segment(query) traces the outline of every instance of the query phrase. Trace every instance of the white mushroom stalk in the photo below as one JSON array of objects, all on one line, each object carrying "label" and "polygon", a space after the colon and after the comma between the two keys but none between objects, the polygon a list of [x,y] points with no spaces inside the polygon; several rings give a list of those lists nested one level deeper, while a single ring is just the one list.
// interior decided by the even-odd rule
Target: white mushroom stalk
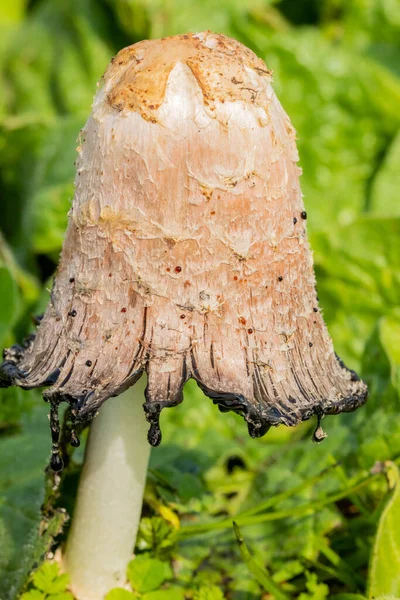
[{"label": "white mushroom stalk", "polygon": [[[232,410],[245,417],[251,437],[263,436],[272,425],[293,425],[317,415],[316,442],[325,437],[319,422],[324,415],[352,411],[367,399],[367,386],[337,358],[318,305],[312,259],[305,228],[307,218],[300,189],[294,129],[271,87],[271,72],[255,54],[235,40],[208,32],[140,42],[121,51],[109,65],[94,101],[92,113],[82,133],[77,169],[75,196],[50,302],[33,343],[7,349],[0,373],[0,385],[18,385],[24,388],[50,385],[44,396],[52,405],[53,469],[63,467],[59,451],[58,404],[68,401],[76,423],[89,421],[106,400],[130,388],[145,370],[148,378],[144,408],[150,427],[147,438],[152,445],[160,444],[159,411],[182,402],[182,386],[191,376],[222,411]],[[99,575],[110,567],[104,557],[96,563]],[[90,466],[84,466],[84,478],[90,478]],[[73,561],[70,542],[67,553],[68,562]],[[113,400],[109,400],[107,410],[113,412]]]},{"label": "white mushroom stalk", "polygon": [[146,439],[147,429],[143,408],[144,387],[140,381],[132,388],[103,405],[91,425],[72,523],[63,557],[63,567],[70,575],[73,591],[79,600],[100,600],[110,589],[126,584],[126,566],[132,555],[133,543],[136,538],[140,517],[150,449]]}]

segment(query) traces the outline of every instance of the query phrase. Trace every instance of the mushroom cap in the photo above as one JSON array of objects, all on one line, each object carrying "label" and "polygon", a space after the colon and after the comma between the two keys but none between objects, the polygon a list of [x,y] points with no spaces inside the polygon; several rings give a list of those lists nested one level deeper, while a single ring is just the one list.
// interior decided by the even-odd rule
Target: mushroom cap
[{"label": "mushroom cap", "polygon": [[271,75],[263,61],[241,43],[221,35],[205,32],[141,42],[122,50],[110,63],[94,101],[92,113],[81,134],[74,197],[66,236],[49,303],[34,342],[6,350],[0,383],[27,388],[50,385],[44,396],[54,405],[67,400],[77,421],[91,418],[104,401],[130,387],[145,370],[148,376],[145,409],[150,424],[149,440],[154,446],[162,439],[157,421],[161,408],[181,403],[183,384],[191,377],[222,411],[233,410],[245,416],[252,437],[263,435],[271,425],[294,425],[311,417],[354,410],[367,399],[366,385],[337,358],[317,302],[312,256],[306,236],[306,217],[300,187],[294,129],[271,87]]}]

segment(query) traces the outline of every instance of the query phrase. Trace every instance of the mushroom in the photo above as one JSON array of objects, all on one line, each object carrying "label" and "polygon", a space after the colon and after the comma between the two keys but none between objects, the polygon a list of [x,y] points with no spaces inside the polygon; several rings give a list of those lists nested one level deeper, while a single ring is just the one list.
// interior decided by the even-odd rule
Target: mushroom
[{"label": "mushroom", "polygon": [[[300,189],[294,129],[271,87],[271,73],[254,53],[235,40],[208,31],[137,43],[120,51],[108,67],[95,98],[92,113],[80,136],[74,199],[65,240],[48,307],[33,341],[4,351],[0,385],[26,388],[49,386],[43,397],[51,404],[50,416],[53,445],[51,464],[54,470],[61,469],[58,412],[59,403],[68,402],[76,426],[93,418],[73,522],[64,561],[71,574],[73,590],[79,599],[98,599],[112,586],[121,584],[136,534],[148,457],[139,408],[141,392],[132,387],[144,372],[148,373],[144,407],[150,445],[161,443],[160,410],[181,403],[184,383],[191,377],[222,411],[234,411],[244,416],[251,437],[263,436],[272,425],[293,426],[316,415],[315,442],[325,437],[319,422],[324,415],[353,411],[367,399],[367,386],[337,358],[318,304],[312,256],[306,236],[306,214]],[[79,443],[74,431],[70,443]],[[120,398],[104,402],[126,391]]]}]

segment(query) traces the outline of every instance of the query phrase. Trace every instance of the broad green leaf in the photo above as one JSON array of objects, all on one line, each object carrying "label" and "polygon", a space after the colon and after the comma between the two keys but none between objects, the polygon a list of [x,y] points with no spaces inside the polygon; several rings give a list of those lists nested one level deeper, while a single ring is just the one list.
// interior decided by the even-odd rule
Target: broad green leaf
[{"label": "broad green leaf", "polygon": [[329,591],[329,587],[324,583],[320,583],[316,574],[307,572],[306,575],[306,584],[307,592],[304,592],[299,595],[299,600],[324,600],[328,597]]},{"label": "broad green leaf", "polygon": [[174,586],[167,589],[152,591],[147,593],[142,596],[142,600],[185,600],[185,589]]},{"label": "broad green leaf", "polygon": [[23,18],[27,4],[27,0],[16,0],[13,2],[7,2],[3,0],[0,4],[0,22],[2,25],[6,23],[15,23],[19,22]]},{"label": "broad green leaf", "polygon": [[337,351],[346,362],[353,361],[352,366],[356,367],[364,351],[365,345],[375,326],[378,319],[384,314],[395,312],[400,305],[400,218],[380,218],[369,216],[360,218],[350,225],[342,227],[332,227],[329,233],[321,233],[313,235],[311,241],[315,254],[319,295],[324,314]]},{"label": "broad green leaf", "polygon": [[0,230],[0,266],[7,268],[21,291],[25,301],[30,304],[37,300],[39,289],[38,283],[35,277],[21,268],[17,262],[11,249]]},{"label": "broad green leaf", "polygon": [[342,594],[338,594],[332,595],[330,596],[330,600],[367,600],[366,597],[359,594],[352,594],[344,593]]},{"label": "broad green leaf", "polygon": [[137,597],[134,594],[122,588],[115,588],[106,594],[106,595],[104,600],[133,600]]},{"label": "broad green leaf", "polygon": [[37,150],[36,162],[32,170],[31,184],[26,196],[27,211],[30,215],[34,250],[39,254],[44,253],[58,255],[63,241],[74,191],[75,160],[78,134],[83,122],[80,118],[65,119],[58,120],[42,137]]},{"label": "broad green leaf", "polygon": [[32,200],[32,204],[35,212],[33,216],[34,237],[33,242],[35,251],[39,254],[49,254],[58,252],[61,247],[64,238],[68,219],[67,214],[73,196],[74,190],[72,182],[67,183],[41,189]]},{"label": "broad green leaf", "polygon": [[203,586],[194,592],[194,600],[224,600],[224,596],[220,588],[213,586]]},{"label": "broad green leaf", "polygon": [[400,596],[400,475],[398,467],[392,463],[388,465],[388,476],[392,486],[392,490],[391,495],[384,509],[380,518],[373,548],[369,572],[368,587],[368,598],[372,600],[380,595],[391,595]]},{"label": "broad green leaf", "polygon": [[66,574],[61,574],[58,563],[52,562],[46,562],[34,573],[32,580],[34,585],[40,590],[49,594],[54,594],[66,591],[69,581],[69,576]]},{"label": "broad green leaf", "polygon": [[[58,564],[54,563],[46,562],[34,573],[32,580],[35,587],[44,592],[49,593],[52,585],[57,578],[59,574],[59,569]],[[65,587],[63,585],[63,590]]]},{"label": "broad green leaf", "polygon": [[0,288],[1,292],[0,297],[0,347],[5,335],[10,330],[18,316],[19,308],[19,298],[16,284],[10,272],[7,268],[0,266]]},{"label": "broad green leaf", "polygon": [[50,117],[56,113],[56,108],[50,83],[52,76],[54,54],[52,46],[52,36],[43,24],[30,19],[24,22],[22,26],[16,33],[11,41],[7,50],[6,64],[8,79],[8,85],[11,91],[8,95],[8,115],[17,115],[20,120],[22,114]]},{"label": "broad green leaf", "polygon": [[280,583],[288,581],[294,577],[298,576],[305,571],[304,563],[303,565],[299,560],[294,560],[292,561],[288,561],[283,564],[281,568],[273,573],[272,578],[276,583]]},{"label": "broad green leaf", "polygon": [[0,439],[0,599],[5,600],[14,600],[35,563],[39,563],[53,539],[60,531],[60,527],[66,516],[56,514],[54,520],[42,524],[44,538],[39,536],[39,528],[41,521],[41,508],[44,498],[44,470],[48,463],[50,444],[46,408],[37,394],[30,392],[38,403],[32,412],[24,416],[20,430],[13,435],[5,436]]},{"label": "broad green leaf", "polygon": [[100,4],[94,0],[71,0],[66,6],[62,0],[54,0],[41,3],[41,8],[35,17],[48,28],[55,28],[59,33],[58,37],[53,37],[54,50],[53,59],[57,64],[57,68],[53,72],[53,83],[61,107],[63,112],[87,115],[90,111],[92,100],[96,90],[96,85],[103,73],[114,52],[111,44],[107,38],[107,15]]},{"label": "broad green leaf", "polygon": [[400,318],[385,317],[380,323],[380,334],[383,346],[389,359],[391,370],[391,378],[393,386],[397,389],[400,395]]},{"label": "broad green leaf", "polygon": [[57,593],[49,595],[46,599],[47,600],[75,600],[75,599],[71,592],[65,591],[63,592]]},{"label": "broad green leaf", "polygon": [[129,581],[135,591],[142,592],[142,593],[157,589],[163,582],[172,577],[172,571],[169,563],[160,560],[156,558],[152,558],[147,555],[139,555],[129,563],[127,572]]},{"label": "broad green leaf", "polygon": [[398,191],[400,188],[400,175],[398,166],[400,163],[400,134],[399,132],[388,147],[383,161],[374,179],[371,194],[371,210],[377,213],[392,217],[400,215],[400,204],[398,201]]},{"label": "broad green leaf", "polygon": [[152,554],[161,559],[169,556],[173,550],[176,543],[177,531],[171,524],[161,517],[154,517],[150,518],[146,517],[141,519],[137,541],[137,546],[140,551],[151,551]]},{"label": "broad green leaf", "polygon": [[255,600],[261,597],[261,588],[255,579],[251,575],[245,565],[236,565],[234,571],[234,576],[229,586],[229,590],[234,600]]},{"label": "broad green leaf", "polygon": [[16,36],[9,50],[9,60],[7,65],[10,85],[13,91],[10,95],[13,102],[11,106],[14,112],[47,115],[63,112],[79,113],[85,115],[89,112],[96,85],[113,53],[112,48],[105,36],[106,16],[99,4],[92,0],[73,0],[65,6],[61,0],[42,1],[23,26]]},{"label": "broad green leaf", "polygon": [[[73,185],[75,170],[74,162],[76,157],[77,138],[85,119],[81,117],[60,117],[49,122],[28,124],[14,129],[7,134],[8,143],[18,148],[18,152],[11,152],[0,158],[0,164],[5,172],[18,172],[24,175],[12,180],[9,176],[7,194],[4,202],[5,222],[7,229],[14,227],[17,244],[29,245],[37,254],[46,253],[58,256],[67,225],[67,214],[70,208],[74,190]],[[20,274],[21,268],[14,275]]]},{"label": "broad green leaf", "polygon": [[32,589],[31,591],[25,592],[20,596],[19,600],[46,600],[46,594],[37,589]]},{"label": "broad green leaf", "polygon": [[343,25],[342,33],[345,41],[353,50],[361,50],[387,66],[400,75],[399,59],[400,53],[400,23],[398,5],[396,0],[358,0],[354,2],[341,2]]},{"label": "broad green leaf", "polygon": [[20,420],[24,413],[30,411],[32,407],[32,403],[28,395],[19,388],[13,387],[11,388],[0,388],[0,432],[4,432],[8,429],[11,429],[19,426]]}]

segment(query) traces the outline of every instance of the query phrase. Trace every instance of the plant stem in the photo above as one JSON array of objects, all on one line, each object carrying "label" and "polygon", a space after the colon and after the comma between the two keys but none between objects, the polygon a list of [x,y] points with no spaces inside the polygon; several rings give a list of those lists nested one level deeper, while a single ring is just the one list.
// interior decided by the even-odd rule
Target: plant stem
[{"label": "plant stem", "polygon": [[319,511],[324,507],[334,503],[341,499],[359,491],[371,483],[372,480],[376,478],[378,474],[370,474],[356,483],[335,493],[314,501],[298,506],[299,507],[278,511],[274,511],[246,516],[240,513],[232,517],[218,521],[213,521],[206,523],[202,523],[191,525],[185,525],[181,527],[178,533],[178,538],[182,539],[216,530],[231,529],[233,520],[241,527],[255,525],[265,522],[279,520],[294,517],[298,517],[309,516]]},{"label": "plant stem", "polygon": [[142,407],[144,396],[144,376],[140,381],[118,397],[109,399],[101,408],[91,424],[84,462],[70,531],[63,560],[65,570],[70,574],[71,590],[79,600],[103,600],[105,594],[114,587],[123,586],[126,580],[126,568],[134,548],[140,517],[150,449],[147,439],[147,426]]}]

